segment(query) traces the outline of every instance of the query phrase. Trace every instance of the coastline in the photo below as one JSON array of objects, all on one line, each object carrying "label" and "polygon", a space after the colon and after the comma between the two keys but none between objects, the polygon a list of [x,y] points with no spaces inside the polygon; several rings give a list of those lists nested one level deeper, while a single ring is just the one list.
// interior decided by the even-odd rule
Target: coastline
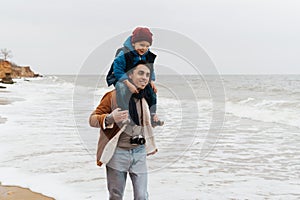
[{"label": "coastline", "polygon": [[3,185],[2,186],[0,182],[0,199],[3,200],[33,200],[37,199],[42,200],[55,200],[54,198],[48,197],[40,193],[34,192],[27,188],[20,187],[18,186]]},{"label": "coastline", "polygon": [[[28,188],[24,188],[19,186],[6,185],[2,185],[0,181],[0,199],[3,200],[33,200],[37,199],[42,200],[56,200],[53,198],[49,197],[37,192],[32,191]],[[5,98],[0,98],[0,106],[4,106],[12,103],[13,102]],[[0,124],[4,124],[7,120],[7,118],[0,116]],[[1,89],[0,92],[2,92]]]},{"label": "coastline", "polygon": [[[56,200],[53,198],[45,196],[40,193],[34,192],[29,189],[30,188],[25,188],[17,186],[6,185],[2,185],[0,181],[0,199],[3,200],[33,200],[37,199],[42,200]],[[0,98],[0,106],[4,106],[12,103],[13,102],[5,98]],[[5,123],[7,120],[7,118],[3,117],[0,114],[0,125]],[[2,92],[1,89],[0,92]]]}]

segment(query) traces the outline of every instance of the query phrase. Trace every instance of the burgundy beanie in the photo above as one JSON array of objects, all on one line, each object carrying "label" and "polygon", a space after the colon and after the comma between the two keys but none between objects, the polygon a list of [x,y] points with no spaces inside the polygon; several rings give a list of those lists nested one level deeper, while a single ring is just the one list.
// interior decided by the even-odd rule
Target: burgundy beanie
[{"label": "burgundy beanie", "polygon": [[152,35],[153,35],[148,28],[138,27],[133,31],[131,41],[133,43],[141,41],[146,41],[150,43],[151,46],[152,44]]}]

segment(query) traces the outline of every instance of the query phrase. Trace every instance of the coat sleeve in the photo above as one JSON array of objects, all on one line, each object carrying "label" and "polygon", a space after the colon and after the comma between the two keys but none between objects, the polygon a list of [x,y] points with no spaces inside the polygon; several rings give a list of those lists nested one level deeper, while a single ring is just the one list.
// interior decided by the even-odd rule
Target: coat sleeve
[{"label": "coat sleeve", "polygon": [[120,81],[128,79],[128,77],[126,73],[126,61],[125,56],[123,51],[120,51],[120,52],[114,60],[113,64],[113,68],[114,74],[116,78],[119,82],[120,79]]},{"label": "coat sleeve", "polygon": [[112,94],[113,93],[109,92],[105,94],[101,100],[99,105],[97,106],[96,110],[93,111],[89,118],[89,123],[91,127],[101,128],[103,130],[105,129],[104,124],[105,117],[112,112],[111,106],[112,104],[111,100],[112,98]]}]

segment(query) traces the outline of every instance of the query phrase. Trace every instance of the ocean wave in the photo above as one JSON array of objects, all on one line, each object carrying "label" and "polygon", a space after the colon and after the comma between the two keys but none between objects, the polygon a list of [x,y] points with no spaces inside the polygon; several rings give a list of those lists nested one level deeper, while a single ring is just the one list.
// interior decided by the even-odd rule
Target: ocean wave
[{"label": "ocean wave", "polygon": [[299,105],[299,101],[282,100],[262,100],[261,102],[256,104],[255,106],[259,108],[266,108],[274,110],[282,109],[287,108],[287,109],[292,108],[299,108],[300,104]]},{"label": "ocean wave", "polygon": [[246,118],[265,122],[278,123],[298,127],[300,127],[300,116],[299,112],[294,106],[299,106],[299,104],[295,102],[267,100],[263,100],[260,102],[250,104],[248,103],[254,100],[250,99],[243,101],[246,103],[241,103],[226,102],[226,113],[229,113],[239,117]]}]

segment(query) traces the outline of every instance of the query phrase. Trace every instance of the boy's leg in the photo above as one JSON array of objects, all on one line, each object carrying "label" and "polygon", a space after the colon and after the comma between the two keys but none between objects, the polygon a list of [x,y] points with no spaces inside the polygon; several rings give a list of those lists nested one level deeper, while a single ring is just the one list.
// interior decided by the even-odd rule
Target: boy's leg
[{"label": "boy's leg", "polygon": [[147,94],[146,96],[146,100],[149,106],[150,112],[151,114],[155,114],[157,109],[156,105],[157,103],[157,96],[155,92],[153,90],[150,84],[148,84],[145,88]]},{"label": "boy's leg", "polygon": [[122,82],[117,82],[115,86],[116,90],[116,94],[118,107],[122,109],[123,110],[128,110],[129,106],[127,105],[129,105],[129,101],[131,96],[131,93],[126,85]]},{"label": "boy's leg", "polygon": [[107,185],[109,192],[109,199],[112,200],[122,200],[126,183],[127,173],[128,172],[122,172],[106,166],[107,180]]}]

